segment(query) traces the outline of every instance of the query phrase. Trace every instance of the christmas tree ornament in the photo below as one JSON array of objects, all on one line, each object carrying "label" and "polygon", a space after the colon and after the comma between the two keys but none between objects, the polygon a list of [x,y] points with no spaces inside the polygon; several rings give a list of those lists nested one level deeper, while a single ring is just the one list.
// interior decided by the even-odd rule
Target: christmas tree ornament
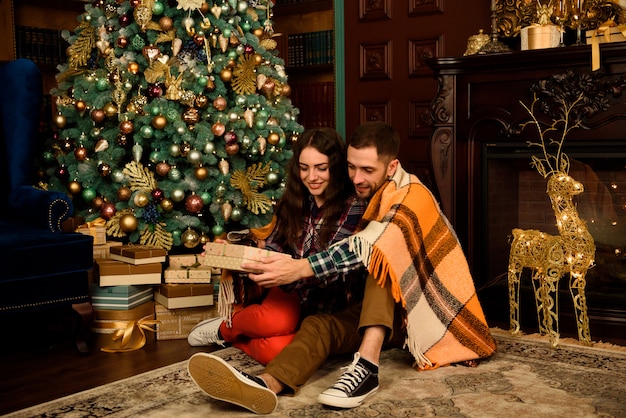
[{"label": "christmas tree ornament", "polygon": [[270,132],[267,138],[267,142],[272,145],[276,145],[279,143],[280,139],[280,135],[274,132]]},{"label": "christmas tree ornament", "polygon": [[132,152],[134,160],[138,162],[139,161],[142,159],[143,151],[143,147],[139,144],[134,144],[132,148]]},{"label": "christmas tree ornament", "polygon": [[233,210],[232,204],[227,201],[222,204],[221,209],[222,215],[225,221],[229,222],[232,212],[232,208]]},{"label": "christmas tree ornament", "polygon": [[86,160],[88,155],[88,151],[84,146],[80,145],[74,149],[74,157],[79,161],[84,161]]},{"label": "christmas tree ornament", "polygon": [[105,104],[103,108],[104,113],[107,118],[112,118],[117,115],[118,111],[118,107],[114,104],[109,102],[110,103]]},{"label": "christmas tree ornament", "polygon": [[218,110],[221,111],[225,110],[227,105],[227,101],[226,100],[223,96],[219,96],[215,98],[213,102],[213,107]]},{"label": "christmas tree ornament", "polygon": [[193,214],[197,214],[201,212],[204,206],[204,202],[202,201],[201,197],[195,194],[193,194],[188,196],[185,200],[185,207],[187,211]]},{"label": "christmas tree ornament", "polygon": [[77,100],[74,105],[75,109],[80,113],[84,112],[86,110],[87,106],[86,102],[82,100]]},{"label": "christmas tree ornament", "polygon": [[120,123],[120,132],[124,135],[128,135],[134,132],[134,126],[132,121],[128,120],[125,120]]},{"label": "christmas tree ornament", "polygon": [[102,206],[105,202],[104,198],[101,196],[96,196],[92,199],[91,203],[91,207],[94,209],[99,211]]},{"label": "christmas tree ornament", "polygon": [[112,171],[112,170],[111,166],[107,163],[102,162],[98,164],[98,166],[97,170],[101,177],[106,177],[110,175]]},{"label": "christmas tree ornament", "polygon": [[266,180],[268,184],[273,185],[279,182],[280,178],[279,179],[279,175],[275,172],[272,171],[268,173],[266,177]]},{"label": "christmas tree ornament", "polygon": [[231,69],[229,68],[223,68],[220,73],[220,77],[222,80],[223,81],[228,83],[229,82],[232,80],[232,76],[233,74]]},{"label": "christmas tree ornament", "polygon": [[205,167],[201,165],[194,170],[194,175],[198,180],[203,181],[207,179],[209,175],[209,170]]},{"label": "christmas tree ornament", "polygon": [[156,174],[162,177],[166,177],[169,172],[171,168],[170,164],[166,162],[158,162],[155,169]]},{"label": "christmas tree ornament", "polygon": [[188,153],[192,150],[191,144],[187,142],[183,142],[180,146],[180,156],[185,157],[189,154]]},{"label": "christmas tree ornament", "polygon": [[156,188],[157,189],[153,189],[150,193],[153,200],[158,203],[162,201],[165,197],[163,190]]},{"label": "christmas tree ornament", "polygon": [[126,135],[122,134],[118,134],[117,136],[116,134],[116,144],[121,147],[124,147],[128,145],[128,138]]},{"label": "christmas tree ornament", "polygon": [[61,180],[62,181],[67,181],[67,180],[69,176],[69,171],[67,167],[62,165],[58,167],[55,171],[55,176]]},{"label": "christmas tree ornament", "polygon": [[184,122],[188,125],[192,125],[198,123],[200,120],[200,114],[198,110],[194,108],[190,107],[184,110],[183,117]]},{"label": "christmas tree ornament", "polygon": [[164,16],[160,18],[158,23],[160,28],[163,32],[167,32],[173,29],[174,25],[174,22],[171,17],[167,16]]},{"label": "christmas tree ornament", "polygon": [[95,189],[91,188],[83,188],[82,193],[82,197],[84,201],[89,203],[90,202],[96,197],[97,193]]},{"label": "christmas tree ornament", "polygon": [[136,231],[138,227],[138,221],[134,214],[130,213],[124,213],[119,219],[119,227],[123,232],[127,234]]},{"label": "christmas tree ornament", "polygon": [[[195,106],[200,109],[203,109],[207,107],[209,102],[209,100],[207,96],[203,95],[197,95],[195,99]],[[207,78],[207,82],[208,84],[208,80]]]},{"label": "christmas tree ornament", "polygon": [[185,198],[185,191],[179,188],[176,188],[172,190],[170,194],[170,198],[175,202],[182,202]]},{"label": "christmas tree ornament", "polygon": [[169,149],[169,152],[172,157],[176,157],[180,156],[180,145],[178,144],[172,144]]},{"label": "christmas tree ornament", "polygon": [[225,126],[224,124],[220,122],[217,122],[213,124],[211,128],[212,133],[216,136],[221,136],[224,134],[225,130]]},{"label": "christmas tree ornament", "polygon": [[181,235],[181,241],[183,245],[187,248],[195,248],[200,242],[200,236],[197,231],[194,230],[190,228],[186,229]]},{"label": "christmas tree ornament", "polygon": [[167,213],[171,212],[174,208],[174,203],[171,199],[165,198],[162,200],[161,200],[159,204],[162,209],[165,213]]},{"label": "christmas tree ornament", "polygon": [[243,212],[240,207],[236,206],[232,209],[232,210],[230,218],[232,221],[237,222],[241,221],[243,217]]},{"label": "christmas tree ornament", "polygon": [[116,41],[116,45],[120,48],[123,49],[127,47],[129,42],[127,37],[121,36],[119,37],[118,37]]},{"label": "christmas tree ornament", "polygon": [[204,204],[207,205],[211,203],[212,199],[212,197],[210,193],[206,191],[200,193],[200,196]]},{"label": "christmas tree ornament", "polygon": [[127,201],[131,198],[132,193],[131,189],[127,186],[123,186],[118,189],[118,190],[116,194],[118,201],[126,202]]},{"label": "christmas tree ornament", "polygon": [[230,170],[230,166],[229,162],[224,159],[221,159],[218,164],[219,169],[221,174],[223,175],[227,175],[228,174]]},{"label": "christmas tree ornament", "polygon": [[151,125],[156,129],[162,130],[163,128],[164,130],[167,125],[167,121],[166,117],[162,115],[158,115],[153,118],[151,122]]},{"label": "christmas tree ornament", "polygon": [[239,151],[240,147],[238,143],[236,142],[232,142],[230,143],[226,143],[224,148],[225,148],[226,153],[229,155],[236,155]]},{"label": "christmas tree ornament", "polygon": [[68,182],[67,189],[70,194],[75,195],[76,195],[82,191],[82,187],[81,183],[75,180]]},{"label": "christmas tree ornament", "polygon": [[204,145],[203,152],[206,154],[211,154],[215,152],[215,145],[214,143],[209,141]]},{"label": "christmas tree ornament", "polygon": [[115,215],[116,211],[115,205],[113,203],[109,202],[105,202],[100,208],[100,216],[105,219],[109,219]]},{"label": "christmas tree ornament", "polygon": [[172,181],[176,182],[180,181],[183,177],[183,175],[181,171],[177,168],[176,167],[172,167],[168,173],[167,178]]},{"label": "christmas tree ornament", "polygon": [[213,235],[217,238],[222,236],[225,232],[223,225],[217,224],[212,227],[212,231]]},{"label": "christmas tree ornament", "polygon": [[192,148],[187,155],[187,160],[190,164],[195,165],[196,165],[202,162],[202,154],[199,150],[193,149]]},{"label": "christmas tree ornament", "polygon": [[244,112],[244,119],[249,128],[252,128],[254,123],[254,112],[250,109],[246,109]]},{"label": "christmas tree ornament", "polygon": [[67,121],[66,117],[60,114],[57,114],[54,119],[54,123],[57,128],[62,129],[66,126]]},{"label": "christmas tree ornament", "polygon": [[233,187],[241,191],[243,198],[243,202],[246,206],[248,210],[255,214],[266,213],[270,211],[272,207],[270,199],[258,190],[266,184],[266,176],[270,171],[271,168],[269,164],[262,165],[252,164],[245,172],[241,170],[235,170],[231,176],[230,182]]},{"label": "christmas tree ornament", "polygon": [[267,141],[264,137],[260,136],[257,139],[258,149],[260,154],[263,155],[264,155],[266,151]]},{"label": "christmas tree ornament", "polygon": [[150,201],[150,199],[148,195],[144,192],[138,192],[133,198],[133,202],[137,207],[142,208],[146,206],[147,206]]},{"label": "christmas tree ornament", "polygon": [[65,139],[60,140],[60,147],[63,152],[66,153],[70,152],[74,148],[74,144],[72,140],[68,138],[63,138]]},{"label": "christmas tree ornament", "polygon": [[104,151],[108,149],[109,148],[109,144],[107,140],[103,138],[100,138],[96,143],[94,149],[94,150],[96,153]]}]

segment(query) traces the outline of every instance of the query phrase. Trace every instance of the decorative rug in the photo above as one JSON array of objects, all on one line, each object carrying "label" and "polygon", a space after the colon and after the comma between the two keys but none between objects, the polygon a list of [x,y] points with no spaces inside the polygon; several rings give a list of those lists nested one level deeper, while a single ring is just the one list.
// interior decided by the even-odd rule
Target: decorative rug
[{"label": "decorative rug", "polygon": [[[590,347],[562,341],[558,349],[551,349],[547,339],[532,336],[512,337],[502,330],[493,330],[499,348],[492,357],[481,362],[478,367],[450,366],[419,373],[410,367],[413,358],[407,351],[397,349],[385,351],[381,359],[380,390],[359,407],[349,410],[334,410],[316,403],[317,395],[333,383],[341,372],[339,368],[350,363],[350,358],[337,358],[326,363],[296,396],[280,396],[278,406],[271,416],[280,417],[479,417],[483,418],[496,417],[626,417],[626,352],[624,348],[600,343]],[[192,383],[186,369],[186,362],[181,362],[126,379],[9,414],[8,417],[175,417],[179,418],[205,416],[213,417],[252,416],[247,410],[208,397]],[[237,349],[227,348],[214,352],[236,367],[249,373],[258,373],[263,367]]]}]

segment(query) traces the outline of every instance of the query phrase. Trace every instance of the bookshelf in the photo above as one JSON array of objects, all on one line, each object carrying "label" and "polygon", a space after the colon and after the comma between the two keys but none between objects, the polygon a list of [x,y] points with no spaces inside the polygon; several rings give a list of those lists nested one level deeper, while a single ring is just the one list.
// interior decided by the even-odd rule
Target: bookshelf
[{"label": "bookshelf", "polygon": [[333,2],[328,0],[317,1],[313,0],[278,0],[274,8],[274,28],[276,32],[282,34],[278,41],[280,55],[285,61],[289,82],[292,89],[291,100],[300,111],[299,122],[306,128],[325,126],[336,127],[335,114],[336,101],[335,76],[335,39]]}]

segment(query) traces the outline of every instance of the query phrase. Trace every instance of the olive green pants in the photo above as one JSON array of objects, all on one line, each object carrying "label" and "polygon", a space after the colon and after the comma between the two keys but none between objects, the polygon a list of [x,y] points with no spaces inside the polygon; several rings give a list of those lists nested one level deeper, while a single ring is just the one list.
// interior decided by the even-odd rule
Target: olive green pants
[{"label": "olive green pants", "polygon": [[404,332],[402,328],[402,318],[400,305],[394,302],[389,286],[381,288],[370,275],[366,283],[363,301],[335,314],[317,314],[306,317],[303,321],[293,341],[267,365],[264,371],[277,379],[291,389],[285,391],[286,395],[292,392],[295,394],[330,356],[353,353],[357,352],[361,343],[362,333],[366,327],[377,325],[388,328],[386,346],[401,346],[404,341]]}]

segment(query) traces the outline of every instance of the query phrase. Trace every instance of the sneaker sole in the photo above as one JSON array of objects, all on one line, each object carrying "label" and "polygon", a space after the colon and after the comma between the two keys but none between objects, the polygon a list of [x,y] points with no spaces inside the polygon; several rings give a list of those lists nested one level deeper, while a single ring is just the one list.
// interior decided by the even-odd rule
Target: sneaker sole
[{"label": "sneaker sole", "polygon": [[374,394],[379,390],[376,388],[364,395],[356,397],[340,397],[329,395],[322,393],[318,395],[318,402],[325,405],[338,408],[345,408],[343,409],[354,408],[360,406],[365,400],[365,399]]},{"label": "sneaker sole", "polygon": [[247,409],[257,414],[269,414],[277,407],[277,397],[272,391],[253,382],[248,381],[238,372],[219,357],[205,353],[195,353],[188,362],[188,372],[195,383],[210,397],[237,405]]}]

